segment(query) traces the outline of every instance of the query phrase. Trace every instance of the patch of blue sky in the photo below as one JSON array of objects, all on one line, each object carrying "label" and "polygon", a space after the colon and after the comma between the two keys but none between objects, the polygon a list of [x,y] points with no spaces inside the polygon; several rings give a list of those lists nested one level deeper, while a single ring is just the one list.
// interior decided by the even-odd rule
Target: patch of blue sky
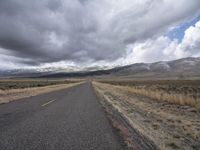
[{"label": "patch of blue sky", "polygon": [[185,30],[187,30],[190,26],[194,26],[196,23],[197,22],[200,20],[200,15],[195,18],[189,21],[183,23],[169,31],[166,35],[167,36],[172,40],[177,39],[179,43],[180,42],[181,42],[184,36]]}]

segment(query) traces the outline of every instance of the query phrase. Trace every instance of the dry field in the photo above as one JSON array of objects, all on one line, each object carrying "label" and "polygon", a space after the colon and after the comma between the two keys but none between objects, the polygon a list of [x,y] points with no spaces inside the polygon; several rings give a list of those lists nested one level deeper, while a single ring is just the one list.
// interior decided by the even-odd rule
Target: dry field
[{"label": "dry field", "polygon": [[150,81],[152,80],[146,81],[126,81],[128,80],[122,81],[113,81],[109,80],[111,81],[99,81],[101,82],[110,84],[115,85],[123,86],[125,87],[131,92],[152,98],[156,100],[162,101],[166,101],[170,103],[174,103],[184,105],[188,105],[200,108],[200,80],[160,80]]},{"label": "dry field", "polygon": [[[162,150],[170,150],[174,149],[189,150],[200,150],[200,121],[199,98],[199,91],[200,93],[199,81],[141,81],[137,82],[131,81],[102,81],[100,82],[93,82],[93,85],[97,93],[102,96],[105,101],[123,115],[132,127],[151,141],[153,141],[158,148]],[[171,99],[171,95],[176,95],[174,99]],[[167,95],[163,94],[167,92]],[[182,99],[181,101],[176,99]],[[191,100],[192,98],[192,102],[188,102]]]},{"label": "dry field", "polygon": [[36,87],[42,87],[51,85],[66,84],[79,82],[81,80],[66,80],[68,79],[64,80],[60,80],[50,79],[52,80],[44,79],[0,79],[0,90],[4,90],[17,89],[29,88]]},{"label": "dry field", "polygon": [[45,93],[57,90],[65,89],[66,88],[80,84],[84,81],[82,80],[59,80],[54,80],[36,79],[1,79],[0,82],[0,104],[5,103],[6,103],[23,98]]}]

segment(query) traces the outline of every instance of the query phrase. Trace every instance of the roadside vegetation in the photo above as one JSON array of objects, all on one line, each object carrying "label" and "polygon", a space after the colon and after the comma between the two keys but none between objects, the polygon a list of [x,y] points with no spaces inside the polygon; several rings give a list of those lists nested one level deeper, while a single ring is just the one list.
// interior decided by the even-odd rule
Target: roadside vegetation
[{"label": "roadside vegetation", "polygon": [[99,82],[106,83],[118,86],[122,86],[131,92],[152,98],[156,100],[162,101],[166,101],[170,103],[174,103],[177,104],[194,106],[195,107],[200,108],[200,80],[160,80],[150,81],[152,80],[144,81],[126,81],[128,80],[122,81],[111,81],[113,80],[107,81],[103,81],[103,80]]},{"label": "roadside vegetation", "polygon": [[40,87],[52,85],[65,84],[67,84],[79,82],[81,81],[77,79],[78,80],[66,80],[68,79],[64,80],[60,80],[48,79],[0,79],[0,90],[18,89],[30,88],[35,87]]},{"label": "roadside vegetation", "polygon": [[84,82],[84,80],[78,79],[56,79],[58,80],[52,79],[48,79],[50,80],[44,79],[0,79],[0,104],[6,103],[23,98],[37,95],[53,91],[60,90],[74,86],[75,86]]},{"label": "roadside vegetation", "polygon": [[[185,150],[195,150],[199,149],[200,145],[200,112],[199,105],[200,81],[155,81],[145,81],[109,80],[97,80],[93,82],[94,89],[100,97],[103,104],[109,111],[111,107],[116,110],[116,114],[112,115],[121,114],[132,128],[144,136],[155,144],[159,149],[164,150],[172,150],[176,149]],[[128,139],[133,139],[136,137],[128,137]],[[123,123],[118,122],[119,126]],[[126,130],[125,133],[126,136]]]}]

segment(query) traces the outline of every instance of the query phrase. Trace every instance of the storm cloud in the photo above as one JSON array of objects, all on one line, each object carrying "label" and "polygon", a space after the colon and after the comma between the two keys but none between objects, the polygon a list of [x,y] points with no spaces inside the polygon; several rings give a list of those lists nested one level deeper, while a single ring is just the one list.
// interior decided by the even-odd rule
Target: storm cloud
[{"label": "storm cloud", "polygon": [[82,63],[89,63],[101,61],[114,61],[126,55],[130,45],[160,36],[171,28],[183,22],[196,16],[199,12],[200,4],[200,0],[191,0],[193,1],[183,0],[176,1],[172,0],[52,0],[0,0],[0,53],[6,57],[10,56],[10,59],[21,64],[32,65],[38,65],[44,63],[50,63],[62,61],[68,61],[81,64]]}]

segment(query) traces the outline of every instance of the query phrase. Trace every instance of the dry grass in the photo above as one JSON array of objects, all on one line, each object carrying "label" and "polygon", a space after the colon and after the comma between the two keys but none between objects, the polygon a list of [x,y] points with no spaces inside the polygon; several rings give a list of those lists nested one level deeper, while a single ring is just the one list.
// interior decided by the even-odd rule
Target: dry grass
[{"label": "dry grass", "polygon": [[80,80],[66,79],[58,80],[60,79],[54,80],[56,79],[35,79],[29,78],[31,79],[25,79],[22,78],[18,79],[0,79],[0,90],[18,89],[28,88],[37,87],[42,87],[51,85],[66,84],[80,82]]},{"label": "dry grass", "polygon": [[107,82],[102,81],[101,82],[110,84],[120,87],[118,88],[123,88],[131,92],[152,98],[156,100],[162,101],[166,101],[170,103],[174,103],[184,105],[189,105],[198,108],[200,108],[200,85],[199,81],[138,81],[125,82],[121,81],[105,81]]},{"label": "dry grass", "polygon": [[0,104],[5,103],[6,103],[23,98],[33,96],[40,94],[47,93],[49,92],[63,89],[78,85],[84,82],[75,82],[73,83],[63,84],[47,85],[40,87],[32,87],[24,88],[26,87],[15,89],[8,89],[4,90],[0,89]]},{"label": "dry grass", "polygon": [[131,87],[117,86],[115,85],[96,82],[93,82],[96,91],[108,102],[115,108],[125,116],[133,128],[155,143],[160,149],[167,150],[179,149],[184,150],[192,150],[200,147],[200,113],[198,109],[194,107],[187,106],[181,105],[176,105],[169,103],[165,101],[159,101],[150,98],[146,96],[140,96],[143,94],[135,94],[134,92],[130,92],[129,89]]},{"label": "dry grass", "polygon": [[190,95],[185,95],[172,93],[168,93],[163,91],[156,90],[158,91],[154,91],[147,89],[140,88],[142,89],[140,89],[136,87],[126,87],[128,91],[133,92],[137,94],[143,95],[154,99],[162,101],[166,101],[170,103],[174,103],[184,105],[188,105],[193,106],[199,108],[200,108],[200,99],[198,98],[191,97]]}]

